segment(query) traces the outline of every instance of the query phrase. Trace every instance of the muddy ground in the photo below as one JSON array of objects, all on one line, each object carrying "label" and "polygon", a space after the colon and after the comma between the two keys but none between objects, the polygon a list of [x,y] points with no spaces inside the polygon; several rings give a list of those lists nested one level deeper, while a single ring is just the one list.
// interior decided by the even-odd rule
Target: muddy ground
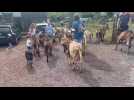
[{"label": "muddy ground", "polygon": [[[84,59],[83,69],[83,73],[77,73],[72,71],[63,52],[63,48],[59,45],[58,46],[54,48],[54,53],[53,51],[54,56],[50,58],[50,60],[48,64],[46,62],[46,58],[43,53],[43,50],[41,59],[36,58],[33,65],[34,67],[34,71],[33,69],[31,74],[28,70],[26,66],[26,62],[24,53],[25,49],[25,40],[21,40],[21,42],[15,47],[10,52],[6,50],[6,47],[0,47],[0,87],[12,87],[10,86],[17,87],[30,87],[28,86],[35,87],[49,87],[47,86],[56,87],[60,86],[63,87],[118,87],[122,86],[125,87],[129,87],[134,86],[134,56],[133,51],[134,53],[134,48],[131,49],[131,54],[127,56],[124,52],[116,51],[114,49],[114,45],[100,44],[100,45],[92,43],[89,43],[86,51],[86,55]],[[125,52],[125,48],[124,46],[124,50]]]}]

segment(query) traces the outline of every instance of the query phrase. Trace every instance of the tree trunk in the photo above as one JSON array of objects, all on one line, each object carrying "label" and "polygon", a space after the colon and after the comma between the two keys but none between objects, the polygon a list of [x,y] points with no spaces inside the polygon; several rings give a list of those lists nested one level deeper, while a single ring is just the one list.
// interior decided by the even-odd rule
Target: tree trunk
[{"label": "tree trunk", "polygon": [[118,18],[117,16],[116,18],[114,18],[113,22],[113,26],[112,39],[112,43],[116,43],[118,34],[117,24]]}]

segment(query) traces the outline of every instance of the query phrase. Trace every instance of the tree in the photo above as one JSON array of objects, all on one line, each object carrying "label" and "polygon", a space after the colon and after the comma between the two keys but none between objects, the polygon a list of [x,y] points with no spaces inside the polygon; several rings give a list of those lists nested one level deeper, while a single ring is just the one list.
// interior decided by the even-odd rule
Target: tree
[{"label": "tree", "polygon": [[118,18],[119,16],[117,14],[115,17],[114,15],[113,22],[113,28],[112,39],[112,43],[116,43],[118,32],[117,26]]}]

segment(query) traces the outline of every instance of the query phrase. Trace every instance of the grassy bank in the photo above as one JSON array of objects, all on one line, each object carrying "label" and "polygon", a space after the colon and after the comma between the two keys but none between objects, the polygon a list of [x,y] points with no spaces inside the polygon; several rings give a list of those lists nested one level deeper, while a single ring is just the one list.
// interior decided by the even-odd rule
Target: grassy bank
[{"label": "grassy bank", "polygon": [[[92,38],[96,39],[96,31],[99,27],[100,24],[97,22],[89,22],[87,26],[87,29],[93,33],[94,37]],[[110,31],[109,29],[106,33],[105,40],[107,41],[111,41],[112,37],[112,26],[113,26],[111,22],[107,23],[109,24]]]},{"label": "grassy bank", "polygon": [[[95,40],[96,36],[95,34],[97,29],[99,25],[100,24],[96,21],[91,21],[93,22],[89,22],[87,26],[88,27],[86,28],[94,34],[94,38]],[[113,22],[109,22],[109,24],[108,22],[110,30],[106,32],[105,40],[110,41],[111,41],[112,37],[113,26]],[[129,30],[133,30],[134,32],[134,23],[130,22],[129,23]]]}]

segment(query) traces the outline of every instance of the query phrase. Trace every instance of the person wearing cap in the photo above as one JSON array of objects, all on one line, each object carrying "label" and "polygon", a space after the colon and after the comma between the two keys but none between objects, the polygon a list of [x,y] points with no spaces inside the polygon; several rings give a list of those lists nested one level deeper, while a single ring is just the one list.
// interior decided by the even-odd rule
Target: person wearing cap
[{"label": "person wearing cap", "polygon": [[75,14],[74,16],[74,20],[72,24],[72,27],[75,31],[73,35],[75,35],[73,37],[76,42],[82,43],[84,32],[83,34],[82,28],[83,30],[83,25],[81,21],[80,22],[80,18],[79,14]]}]

